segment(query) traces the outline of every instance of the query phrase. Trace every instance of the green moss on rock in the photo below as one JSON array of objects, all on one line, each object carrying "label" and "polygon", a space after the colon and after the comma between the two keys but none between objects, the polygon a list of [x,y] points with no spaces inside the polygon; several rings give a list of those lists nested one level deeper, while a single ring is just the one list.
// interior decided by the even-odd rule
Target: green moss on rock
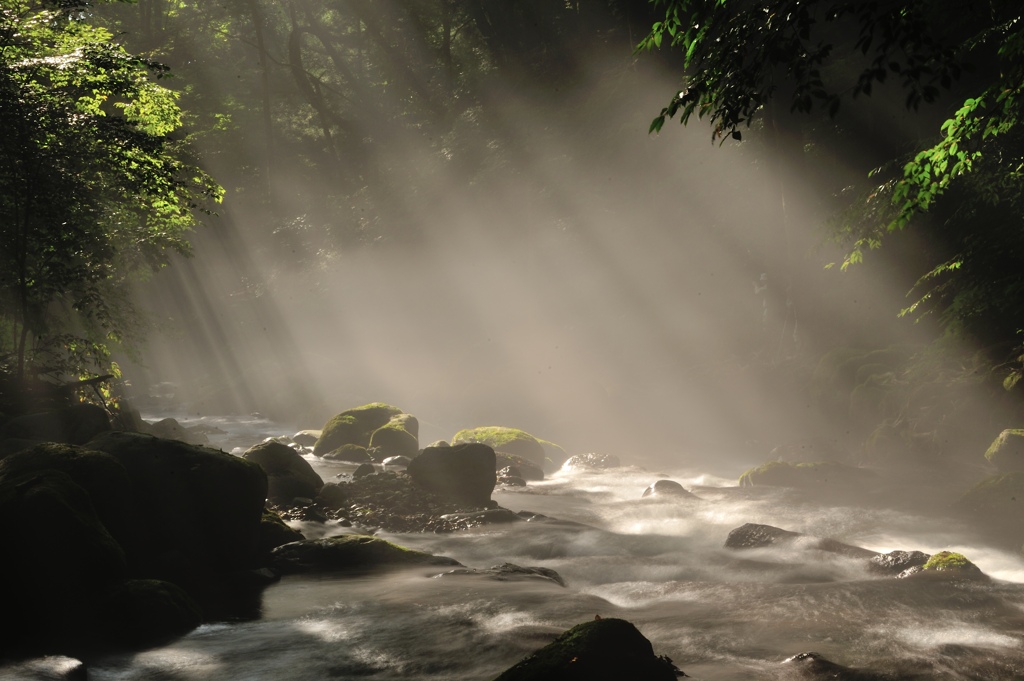
[{"label": "green moss on rock", "polygon": [[969,566],[974,568],[974,564],[962,554],[948,551],[942,551],[933,555],[922,567],[925,570],[950,571],[955,571],[964,569]]},{"label": "green moss on rock", "polygon": [[498,676],[495,681],[589,681],[596,679],[628,679],[632,681],[676,681],[677,669],[668,658],[655,655],[651,643],[627,620],[608,618],[582,623],[570,629],[546,646]]},{"label": "green moss on rock", "polygon": [[989,447],[985,454],[985,459],[996,466],[999,471],[1004,473],[1024,471],[1024,429],[1007,429],[1002,431]]},{"label": "green moss on rock", "polygon": [[539,440],[530,434],[520,429],[498,426],[488,426],[461,430],[456,433],[452,439],[452,444],[476,442],[486,444],[496,451],[522,457],[543,468],[547,456],[544,447]]},{"label": "green moss on rock", "polygon": [[855,481],[860,481],[870,474],[860,469],[836,462],[796,462],[770,461],[762,465],[748,470],[742,474],[739,480],[739,486],[776,486],[801,488],[818,486],[824,484],[848,484]]},{"label": "green moss on rock", "polygon": [[408,429],[411,423],[415,423],[414,419],[401,418],[408,415],[403,414],[393,418],[373,432],[368,446],[375,451],[378,459],[394,456],[405,456],[412,458],[416,456],[419,450],[418,437]]},{"label": "green moss on rock", "polygon": [[400,408],[384,403],[376,402],[346,410],[336,415],[325,424],[320,437],[314,446],[313,453],[317,456],[322,456],[346,444],[353,444],[368,448],[373,432],[390,421],[394,417],[404,413]]}]

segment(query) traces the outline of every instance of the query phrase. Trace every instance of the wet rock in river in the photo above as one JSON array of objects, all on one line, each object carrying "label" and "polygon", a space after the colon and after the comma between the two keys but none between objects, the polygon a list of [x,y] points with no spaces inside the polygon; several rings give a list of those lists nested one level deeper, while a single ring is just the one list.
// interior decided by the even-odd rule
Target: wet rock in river
[{"label": "wet rock in river", "polygon": [[923,566],[931,556],[919,551],[910,551],[897,550],[875,556],[869,560],[869,569],[874,572],[892,576],[896,576],[908,569]]},{"label": "wet rock in river", "polygon": [[457,568],[435,576],[442,577],[464,575],[483,575],[498,581],[541,580],[551,581],[561,586],[566,586],[562,577],[553,569],[542,567],[524,567],[510,563],[503,563],[486,569],[474,568]]},{"label": "wet rock in river", "polygon": [[933,555],[923,565],[911,567],[897,575],[898,578],[917,577],[936,577],[984,581],[990,579],[977,566],[962,554],[948,551],[942,551]]},{"label": "wet rock in river", "polygon": [[406,456],[388,456],[390,457],[383,458],[381,462],[386,470],[401,468],[407,468],[412,461],[413,460]]},{"label": "wet rock in river", "polygon": [[847,667],[831,662],[816,652],[805,652],[784,660],[782,664],[790,666],[799,674],[799,678],[811,681],[821,680],[840,681],[895,681],[899,678],[887,674]]},{"label": "wet rock in river", "polygon": [[628,621],[615,618],[597,619],[572,627],[552,642],[498,676],[495,681],[584,681],[628,679],[632,681],[675,681],[680,673],[667,657],[655,655],[651,643]]},{"label": "wet rock in river", "polygon": [[411,567],[419,565],[462,566],[459,562],[450,558],[408,549],[375,537],[364,535],[342,535],[326,538],[295,542],[278,547],[271,555],[272,566],[283,574],[355,570],[359,571],[384,567]]},{"label": "wet rock in river", "polygon": [[520,522],[524,520],[520,515],[506,508],[500,507],[478,511],[464,512],[441,515],[441,519],[466,528],[492,524],[500,524],[512,522]]},{"label": "wet rock in river", "polygon": [[376,469],[372,463],[363,463],[358,466],[352,474],[352,478],[356,479],[376,473]]},{"label": "wet rock in river", "polygon": [[354,444],[365,448],[369,446],[373,432],[389,423],[391,419],[404,413],[401,409],[384,403],[370,403],[341,412],[328,421],[314,447],[313,453],[319,457],[346,444]]},{"label": "wet rock in river", "polygon": [[782,545],[792,545],[800,541],[803,547],[846,556],[846,557],[871,559],[878,555],[876,552],[828,538],[821,538],[790,531],[768,525],[749,523],[730,531],[725,543],[725,548],[746,549]]},{"label": "wet rock in river", "polygon": [[587,453],[570,456],[562,465],[563,470],[601,470],[609,468],[619,467],[621,464],[617,456],[610,454]]},{"label": "wet rock in river", "polygon": [[655,482],[646,488],[641,497],[655,496],[662,497],[673,497],[697,499],[696,495],[694,495],[677,482],[667,479],[663,479]]},{"label": "wet rock in river", "polygon": [[519,477],[525,480],[544,480],[544,470],[539,466],[523,457],[510,454],[495,452],[496,460],[495,462],[496,470],[515,469],[514,477]]},{"label": "wet rock in river", "polygon": [[267,475],[268,483],[268,498],[276,502],[286,503],[297,497],[314,498],[324,485],[323,481],[310,465],[295,449],[279,442],[271,440],[255,445],[244,452],[242,457],[259,465]]},{"label": "wet rock in river", "polygon": [[366,447],[353,444],[345,444],[338,448],[326,453],[321,457],[326,460],[341,461],[355,463],[360,463],[371,462],[372,458],[368,452]]},{"label": "wet rock in river", "polygon": [[453,445],[469,443],[481,443],[490,447],[496,452],[523,458],[542,470],[547,457],[544,446],[538,439],[526,432],[516,428],[496,426],[488,426],[461,430],[455,434],[451,441]]},{"label": "wet rock in river", "polygon": [[487,505],[496,482],[495,471],[495,453],[489,446],[477,443],[468,443],[449,447],[427,448],[409,464],[407,472],[416,484],[433,493],[470,506],[482,507]]}]

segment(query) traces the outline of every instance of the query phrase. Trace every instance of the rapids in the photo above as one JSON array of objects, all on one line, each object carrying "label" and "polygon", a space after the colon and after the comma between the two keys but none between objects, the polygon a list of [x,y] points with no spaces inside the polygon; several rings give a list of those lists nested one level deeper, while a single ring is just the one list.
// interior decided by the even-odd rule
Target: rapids
[{"label": "rapids", "polygon": [[[697,680],[801,679],[786,658],[811,650],[840,665],[892,674],[898,678],[959,679],[1024,679],[1024,558],[973,542],[969,531],[945,518],[917,515],[904,509],[875,509],[808,501],[782,489],[739,488],[730,480],[688,470],[651,471],[626,466],[601,472],[562,471],[524,488],[495,490],[494,499],[504,507],[541,513],[553,520],[497,525],[454,534],[380,534],[399,544],[454,558],[470,567],[487,567],[504,562],[555,569],[568,584],[564,588],[548,580],[497,581],[481,575],[439,575],[437,567],[357,577],[289,576],[265,590],[260,620],[207,624],[165,647],[89,661],[90,681],[305,681],[341,679],[488,681],[563,630],[597,615],[622,617],[634,623],[660,653]],[[735,551],[722,547],[728,531],[747,522],[764,523],[878,550],[962,551],[994,579],[989,583],[886,578],[870,575],[861,561],[795,547]],[[640,498],[644,488],[664,474],[692,490],[700,499]],[[344,465],[312,461],[326,481],[345,469]],[[301,528],[308,536],[352,530],[310,525]]]}]

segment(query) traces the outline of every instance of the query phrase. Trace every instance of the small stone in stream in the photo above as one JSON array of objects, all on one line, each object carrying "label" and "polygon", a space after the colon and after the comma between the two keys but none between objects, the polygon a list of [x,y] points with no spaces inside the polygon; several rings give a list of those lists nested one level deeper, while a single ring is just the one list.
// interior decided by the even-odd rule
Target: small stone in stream
[{"label": "small stone in stream", "polygon": [[619,467],[621,464],[617,456],[611,454],[597,453],[587,453],[570,456],[562,465],[562,470],[601,470],[609,468]]},{"label": "small stone in stream", "polygon": [[655,496],[663,497],[698,498],[687,490],[679,483],[671,480],[664,479],[657,481],[643,491],[642,497]]},{"label": "small stone in stream", "polygon": [[391,456],[383,459],[382,463],[386,470],[393,468],[407,468],[412,461],[409,457],[402,455],[397,456]]},{"label": "small stone in stream", "polygon": [[799,542],[801,548],[818,550],[851,558],[870,560],[877,556],[876,552],[828,538],[821,538],[790,531],[768,525],[747,523],[730,532],[725,543],[725,548],[740,549],[762,548],[770,546],[791,545]]},{"label": "small stone in stream", "polygon": [[456,513],[442,515],[441,519],[461,526],[472,527],[489,524],[495,524],[513,522],[519,522],[523,520],[518,514],[508,509],[502,508],[496,508],[479,511]]},{"label": "small stone in stream", "polygon": [[498,581],[514,581],[534,579],[544,579],[565,587],[566,585],[562,577],[555,571],[549,568],[541,567],[524,567],[509,563],[503,563],[486,569],[472,568],[459,568],[436,575],[435,578],[456,575],[480,575],[487,576]]},{"label": "small stone in stream", "polygon": [[497,480],[498,484],[510,487],[525,487],[527,484],[524,478],[512,476],[500,476]]},{"label": "small stone in stream", "polygon": [[[895,681],[908,678],[902,675],[895,677],[886,673],[847,667],[831,662],[816,652],[808,652],[795,655],[781,662],[797,669],[801,679],[816,680],[845,681]],[[915,673],[912,678],[921,678]]]},{"label": "small stone in stream", "polygon": [[353,472],[352,476],[357,479],[369,475],[376,473],[376,469],[372,463],[363,463]]}]

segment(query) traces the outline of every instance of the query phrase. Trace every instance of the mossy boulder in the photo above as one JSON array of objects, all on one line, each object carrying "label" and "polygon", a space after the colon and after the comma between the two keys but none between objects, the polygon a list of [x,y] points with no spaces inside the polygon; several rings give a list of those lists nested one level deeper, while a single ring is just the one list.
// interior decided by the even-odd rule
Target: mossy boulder
[{"label": "mossy boulder", "polygon": [[452,439],[452,444],[469,443],[479,443],[486,444],[498,453],[504,453],[521,457],[542,468],[545,466],[546,454],[544,447],[538,439],[523,430],[508,427],[494,426],[489,426],[461,430],[456,433]]},{"label": "mossy boulder", "polygon": [[381,459],[396,456],[405,456],[411,459],[417,455],[419,448],[418,439],[416,434],[418,430],[416,419],[408,414],[400,414],[375,430],[371,435],[369,443],[369,449],[374,452],[376,458]]},{"label": "mossy boulder", "polygon": [[268,485],[268,498],[275,502],[286,503],[297,497],[306,498],[314,498],[325,484],[308,462],[293,448],[271,439],[251,447],[243,453],[242,458],[258,464],[267,475]]},{"label": "mossy boulder", "polygon": [[88,447],[110,454],[123,466],[131,482],[134,530],[125,548],[134,556],[144,573],[170,560],[202,572],[221,572],[255,567],[262,561],[260,527],[267,490],[267,476],[258,464],[206,447],[136,433],[110,432],[92,440]]},{"label": "mossy boulder", "polygon": [[454,559],[409,549],[375,537],[364,535],[343,535],[326,538],[294,542],[279,547],[272,552],[272,565],[283,574],[343,571],[364,571],[388,567],[395,568],[422,566],[461,566]]},{"label": "mossy boulder", "polygon": [[369,447],[371,437],[374,431],[388,423],[391,419],[404,413],[399,407],[377,402],[364,405],[341,412],[328,421],[322,429],[321,435],[314,446],[313,453],[318,457],[347,444],[353,444],[365,447]]},{"label": "mossy boulder", "polygon": [[980,574],[980,569],[965,556],[959,553],[947,551],[942,551],[935,554],[927,561],[923,564],[922,569],[927,570],[950,572],[972,572],[976,571]]},{"label": "mossy boulder", "polygon": [[1007,429],[1002,431],[989,447],[985,454],[985,458],[996,467],[999,472],[1006,473],[1024,471],[1024,429]]},{"label": "mossy boulder", "polygon": [[937,577],[986,581],[990,579],[980,569],[963,554],[947,551],[942,551],[933,555],[921,567],[912,567],[899,574],[898,578],[916,577]]},{"label": "mossy boulder", "polygon": [[583,623],[571,628],[549,644],[498,676],[495,681],[593,681],[597,679],[628,679],[632,681],[674,681],[678,678],[677,669],[668,658],[656,656],[650,642],[628,621],[615,618],[605,618]]},{"label": "mossy boulder", "polygon": [[408,465],[407,473],[417,485],[434,494],[471,507],[482,507],[488,504],[496,482],[495,467],[495,453],[489,446],[478,443],[465,443],[447,447],[427,448]]},{"label": "mossy boulder", "polygon": [[814,462],[798,462],[770,461],[744,472],[739,479],[739,486],[771,486],[800,488],[813,490],[818,489],[823,485],[844,486],[866,482],[873,477],[870,472],[841,463],[828,461]]},{"label": "mossy boulder", "polygon": [[52,470],[63,472],[87,492],[98,519],[118,542],[125,542],[131,530],[129,519],[133,512],[130,480],[124,467],[111,455],[79,446],[60,443],[42,443],[6,457],[0,463],[0,477]]}]

